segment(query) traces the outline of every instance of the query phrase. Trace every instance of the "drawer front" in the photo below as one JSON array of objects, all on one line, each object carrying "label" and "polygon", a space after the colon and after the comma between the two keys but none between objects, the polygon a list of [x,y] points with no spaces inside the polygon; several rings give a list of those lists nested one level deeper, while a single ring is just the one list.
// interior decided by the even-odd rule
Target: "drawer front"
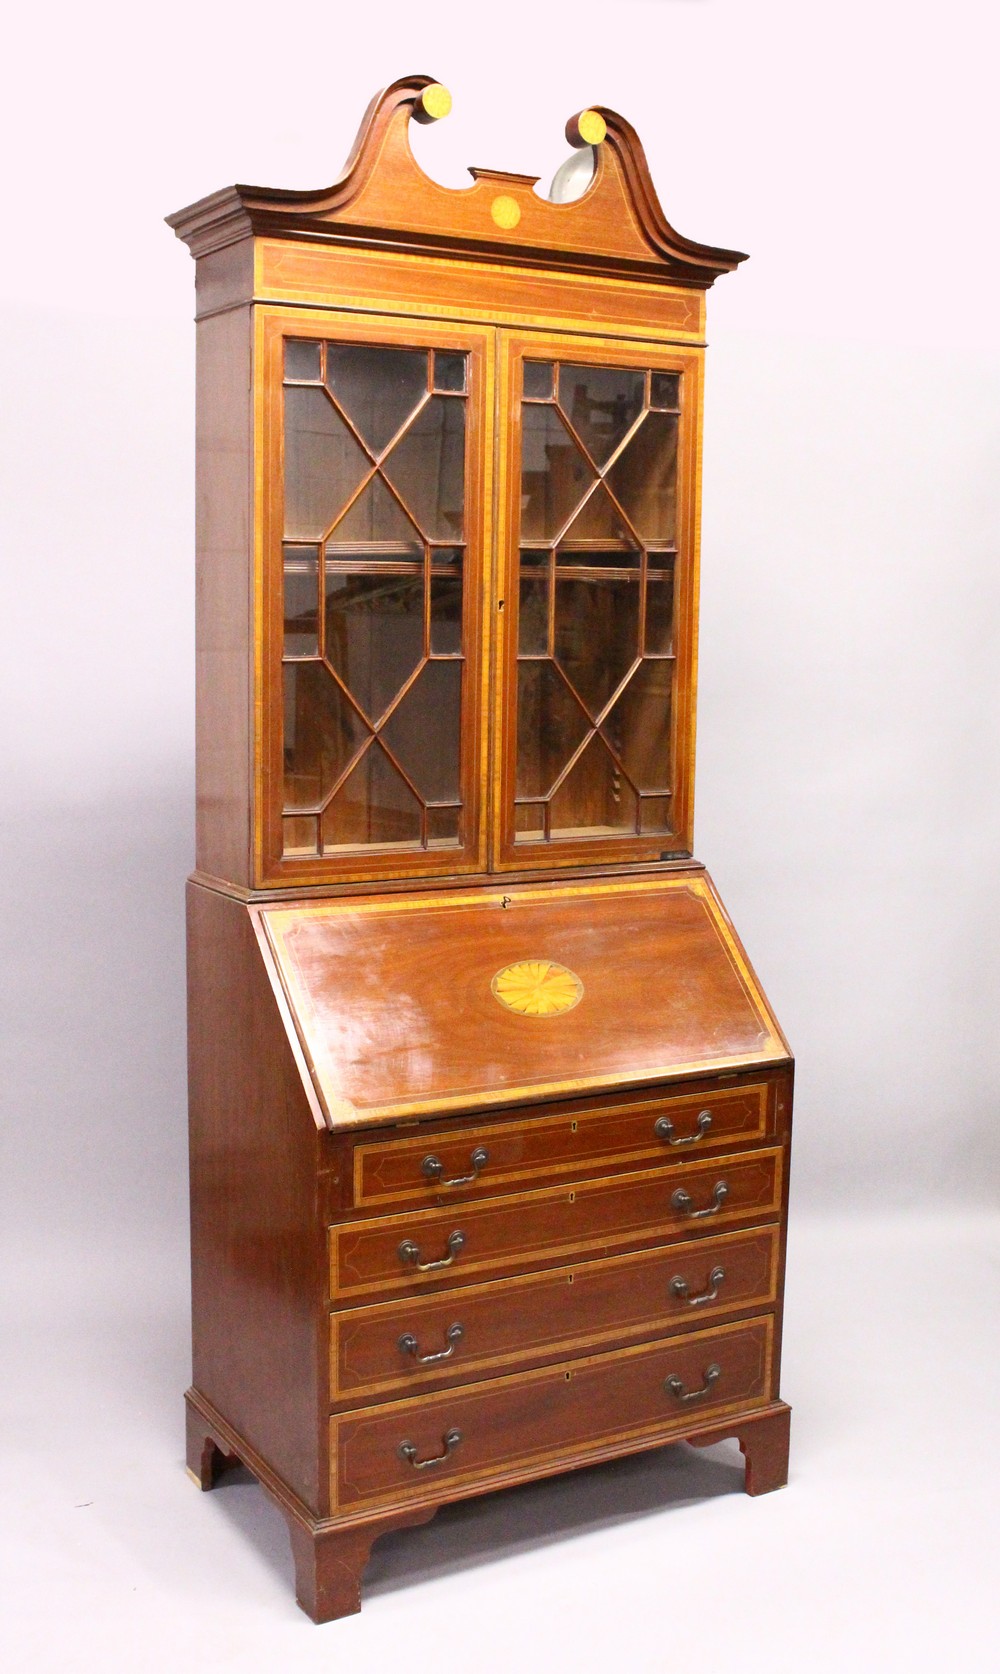
[{"label": "drawer front", "polygon": [[334,1506],[343,1510],[362,1503],[454,1495],[464,1483],[474,1489],[493,1480],[555,1471],[600,1452],[628,1451],[631,1446],[651,1445],[676,1433],[692,1433],[725,1413],[766,1404],[771,1390],[773,1323],[769,1316],[502,1378],[331,1418],[331,1489]]},{"label": "drawer front", "polygon": [[711,1233],[720,1225],[777,1214],[781,1202],[782,1152],[778,1148],[720,1158],[702,1166],[691,1164],[500,1198],[474,1205],[456,1205],[450,1210],[417,1211],[366,1222],[353,1222],[330,1228],[331,1293],[335,1299],[391,1290],[398,1296],[429,1288],[460,1285],[495,1274],[530,1270],[578,1253],[595,1257],[685,1233]]},{"label": "drawer front", "polygon": [[681,1324],[692,1325],[735,1309],[764,1308],[775,1302],[778,1264],[778,1228],[774,1226],[545,1271],[524,1279],[508,1279],[430,1297],[414,1297],[331,1315],[331,1385],[334,1401],[356,1400],[444,1386],[493,1372],[495,1376],[546,1358],[556,1358],[638,1336],[664,1335]]},{"label": "drawer front", "polygon": [[527,1118],[354,1146],[354,1207],[412,1206],[518,1190],[550,1178],[608,1172],[613,1166],[629,1171],[644,1161],[652,1167],[735,1144],[761,1142],[768,1136],[768,1083],[668,1098],[623,1100],[611,1106],[573,1108],[563,1114]]}]

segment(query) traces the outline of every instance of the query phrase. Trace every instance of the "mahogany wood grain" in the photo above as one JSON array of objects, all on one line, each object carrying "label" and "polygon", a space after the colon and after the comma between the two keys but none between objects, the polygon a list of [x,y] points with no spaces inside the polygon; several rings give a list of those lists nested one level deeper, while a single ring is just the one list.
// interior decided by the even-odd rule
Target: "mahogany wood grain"
[{"label": "mahogany wood grain", "polygon": [[[765,1317],[584,1359],[331,1418],[331,1502],[341,1509],[360,1503],[398,1503],[425,1496],[433,1476],[433,1494],[445,1483],[488,1482],[489,1476],[566,1456],[579,1459],[611,1438],[648,1444],[699,1422],[691,1415],[750,1409],[769,1400],[771,1377],[771,1320]],[[416,1464],[400,1456],[403,1443],[416,1448]],[[443,1438],[457,1429],[461,1439],[446,1449]],[[680,1379],[680,1392],[672,1393],[667,1380]],[[438,1465],[421,1467],[421,1462],[438,1457]]]},{"label": "mahogany wood grain", "polygon": [[[742,1145],[759,1144],[775,1134],[774,1084],[761,1081],[748,1085],[717,1087],[691,1095],[627,1098],[582,1107],[575,1102],[549,1117],[534,1109],[530,1122],[505,1120],[435,1131],[425,1127],[417,1136],[354,1144],[354,1204],[356,1208],[411,1207],[476,1199],[544,1183],[561,1175],[583,1178],[632,1170],[642,1163],[652,1167]],[[669,1122],[672,1132],[662,1138],[657,1132],[657,1123]],[[439,1173],[431,1173],[423,1166],[429,1159],[439,1165]],[[486,1160],[474,1168],[473,1155],[485,1150]],[[465,1182],[450,1187],[448,1180]]]},{"label": "mahogany wood grain", "polygon": [[[358,1297],[390,1290],[401,1295],[552,1265],[570,1255],[599,1257],[629,1247],[645,1247],[666,1237],[708,1234],[723,1226],[773,1218],[781,1201],[783,1153],[779,1148],[715,1158],[711,1163],[690,1164],[499,1198],[444,1210],[414,1211],[367,1222],[355,1221],[330,1229],[330,1288],[334,1298]],[[399,1253],[403,1242],[416,1244],[422,1263],[445,1259],[453,1234],[461,1234],[461,1245],[446,1267],[423,1272]],[[678,1191],[684,1191],[696,1216],[673,1201]]]},{"label": "mahogany wood grain", "polygon": [[[196,552],[196,863],[200,869],[243,885],[252,883],[249,826],[253,793],[251,719],[253,628],[248,577],[252,564],[253,506],[250,309],[201,321],[197,329]],[[235,253],[225,250],[215,260],[232,262]]]},{"label": "mahogany wood grain", "polygon": [[326,1485],[317,1414],[328,1405],[326,1330],[322,1315],[324,1238],[317,1211],[317,1182],[325,1154],[297,1056],[281,1019],[246,909],[223,896],[188,885],[188,983],[193,1367],[193,1387],[270,1463],[276,1473],[313,1511],[323,1511]]},{"label": "mahogany wood grain", "polygon": [[[331,1396],[335,1407],[452,1384],[567,1357],[569,1353],[675,1332],[680,1328],[700,1329],[707,1319],[770,1306],[776,1299],[778,1228],[774,1226],[581,1264],[426,1297],[415,1297],[331,1314]],[[451,1350],[448,1361],[422,1365],[416,1356]],[[400,1346],[404,1335],[417,1343],[412,1353]],[[448,1337],[457,1325],[462,1333],[456,1340]]]},{"label": "mahogany wood grain", "polygon": [[[439,1113],[672,1079],[677,1073],[720,1072],[788,1061],[788,1048],[706,876],[694,875],[497,890],[470,889],[462,893],[267,907],[259,910],[330,1127],[365,1125],[395,1117]],[[579,1004],[558,1016],[521,1016],[501,1005],[490,988],[495,974],[514,962],[549,959],[575,972],[585,990]]]}]

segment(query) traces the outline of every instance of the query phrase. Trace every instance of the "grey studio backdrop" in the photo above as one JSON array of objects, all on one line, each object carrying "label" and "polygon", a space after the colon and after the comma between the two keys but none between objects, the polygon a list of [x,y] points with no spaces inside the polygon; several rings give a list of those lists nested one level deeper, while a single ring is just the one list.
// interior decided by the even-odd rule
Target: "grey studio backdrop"
[{"label": "grey studio backdrop", "polygon": [[[785,1388],[794,1405],[810,1385],[812,1294],[856,1236],[882,1250],[944,1217],[982,1256],[995,1334],[1000,1153],[997,1058],[998,963],[1000,391],[992,17],[958,0],[941,35],[937,8],[881,2],[805,10],[787,0],[660,0],[599,9],[382,5],[377,24],[306,1],[291,20],[229,0],[212,10],[182,3],[156,19],[113,4],[20,20],[6,109],[8,255],[3,264],[3,811],[3,1191],[11,1382],[8,1436],[24,1490],[25,1542],[13,1536],[19,1607],[6,1621],[15,1669],[59,1665],[32,1542],[83,1588],[75,1623],[82,1665],[130,1667],[168,1593],[172,1622],[200,1600],[206,1558],[175,1555],[210,1528],[215,1592],[267,1590],[253,1623],[280,1621],[282,1655],[297,1645],[281,1539],[244,1484],[227,1512],[179,1497],[166,1559],[149,1531],[180,1467],[181,1393],[187,1378],[183,881],[193,862],[193,264],[160,217],[233,179],[313,187],[334,178],[371,92],[399,73],[428,70],[453,89],[454,115],[414,139],[425,168],[455,186],[469,162],[549,176],[563,156],[562,122],[588,101],[613,105],[638,127],[667,215],[684,235],[750,250],[751,262],[709,293],[696,840],[798,1056],[793,1209]],[[136,1561],[125,1618],[90,1573],[102,1489],[118,1496],[103,1525],[103,1574]],[[891,1257],[894,1323],[921,1306],[934,1280]],[[603,1666],[594,1622],[560,1642],[567,1667]],[[232,1667],[258,1667],[252,1633],[233,1616]],[[756,1668],[755,1651],[719,1645],[719,1668]],[[934,1358],[911,1344],[908,1377],[936,1376]],[[634,1624],[634,1666],[657,1667],[652,1645]],[[390,1613],[417,1594],[388,1587],[378,1598]],[[495,1654],[532,1656],[510,1628]],[[890,1380],[867,1393],[887,1405],[897,1396]]]}]

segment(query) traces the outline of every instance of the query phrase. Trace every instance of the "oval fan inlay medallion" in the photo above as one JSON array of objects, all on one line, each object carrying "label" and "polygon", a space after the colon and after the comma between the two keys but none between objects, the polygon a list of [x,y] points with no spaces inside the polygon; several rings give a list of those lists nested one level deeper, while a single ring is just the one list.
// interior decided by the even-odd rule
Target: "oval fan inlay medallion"
[{"label": "oval fan inlay medallion", "polygon": [[497,1000],[508,1009],[525,1016],[555,1016],[573,1009],[583,996],[584,990],[581,980],[565,966],[545,959],[519,961],[506,967],[493,978],[491,989]]}]

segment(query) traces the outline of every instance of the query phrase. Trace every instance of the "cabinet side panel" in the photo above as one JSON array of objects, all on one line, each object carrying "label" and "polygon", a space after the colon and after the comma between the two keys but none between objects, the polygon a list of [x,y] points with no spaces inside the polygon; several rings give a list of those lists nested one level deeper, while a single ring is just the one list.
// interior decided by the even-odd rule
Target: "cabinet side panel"
[{"label": "cabinet side panel", "polygon": [[214,891],[188,884],[189,1071],[193,1346],[194,1386],[312,1510],[322,1514],[326,1465],[319,1460],[319,1410],[326,1407],[326,1368],[319,1351],[323,1239],[316,1203],[320,1143],[245,906]]},{"label": "cabinet side panel", "polygon": [[196,661],[197,689],[196,750],[197,770],[196,854],[200,872],[237,884],[250,883],[252,628],[251,615],[252,523],[251,325],[248,307],[200,320],[197,329],[197,433],[196,456],[197,510]]}]

